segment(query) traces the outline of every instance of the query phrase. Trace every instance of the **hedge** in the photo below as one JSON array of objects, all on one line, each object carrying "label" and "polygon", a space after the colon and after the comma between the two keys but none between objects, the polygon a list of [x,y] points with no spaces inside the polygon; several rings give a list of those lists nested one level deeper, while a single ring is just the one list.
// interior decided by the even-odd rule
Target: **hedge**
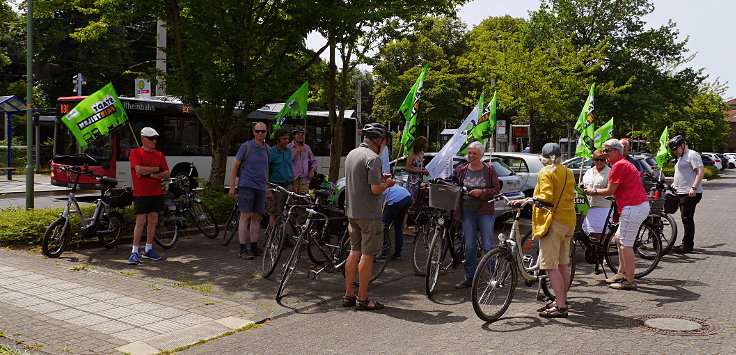
[{"label": "hedge", "polygon": [[[26,210],[22,208],[14,207],[0,211],[0,246],[28,246],[39,245],[48,226],[59,217],[64,208],[39,209]],[[223,224],[234,204],[235,199],[230,197],[222,191],[217,191],[207,188],[198,194],[206,205],[212,209],[219,223]],[[135,218],[132,205],[122,210],[126,224],[124,236],[131,235],[135,224]],[[85,217],[92,217],[95,205],[86,205],[81,208]],[[79,231],[79,217],[71,218],[73,230]]]}]

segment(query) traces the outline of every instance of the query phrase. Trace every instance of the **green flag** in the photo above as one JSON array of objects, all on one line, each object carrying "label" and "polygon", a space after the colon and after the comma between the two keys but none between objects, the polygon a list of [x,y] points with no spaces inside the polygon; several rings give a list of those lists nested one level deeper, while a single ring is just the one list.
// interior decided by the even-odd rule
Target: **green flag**
[{"label": "green flag", "polygon": [[[483,117],[484,92],[483,94],[482,92],[476,105],[475,111],[477,111],[477,118],[471,121],[463,130],[466,136],[465,140],[458,154],[459,155],[463,155],[467,154],[467,148],[470,143],[474,141],[478,140],[475,135],[476,128],[478,127],[480,121]],[[480,129],[477,134],[481,135],[483,133]]]},{"label": "green flag", "polygon": [[587,158],[592,158],[592,153],[595,149],[594,142],[595,129],[594,128],[594,88],[595,84],[592,84],[590,90],[589,95],[582,109],[575,127],[580,133],[575,155]]},{"label": "green flag", "polygon": [[613,134],[614,122],[613,118],[612,118],[602,126],[598,128],[595,132],[594,139],[594,144],[596,149],[601,149],[604,142],[611,138]]},{"label": "green flag", "polygon": [[306,119],[307,109],[307,101],[309,89],[308,88],[308,82],[305,82],[302,86],[289,97],[285,104],[276,116],[271,137],[272,138],[275,131],[279,129],[283,124],[288,114],[292,116],[292,117],[299,116]]},{"label": "green flag", "polygon": [[[477,125],[472,129],[471,133],[474,138],[479,141],[490,137],[494,134],[496,126],[496,108],[497,102],[495,91],[491,102],[481,111],[482,113],[477,122]],[[482,96],[479,104],[483,105]]]},{"label": "green flag", "polygon": [[101,89],[85,98],[63,117],[61,120],[70,130],[77,140],[82,148],[86,149],[88,145],[108,134],[112,131],[124,125],[128,118],[112,84],[113,83],[109,83]]},{"label": "green flag", "polygon": [[423,83],[426,73],[427,67],[426,64],[423,68],[421,73],[405,99],[399,110],[403,115],[406,121],[404,129],[401,136],[401,143],[405,148],[406,150],[410,150],[413,146],[415,139],[418,108],[419,101],[422,91]]},{"label": "green flag", "polygon": [[660,145],[658,150],[656,158],[658,169],[661,170],[667,161],[671,158],[671,154],[668,148],[668,129],[666,126],[663,131],[659,141]]}]

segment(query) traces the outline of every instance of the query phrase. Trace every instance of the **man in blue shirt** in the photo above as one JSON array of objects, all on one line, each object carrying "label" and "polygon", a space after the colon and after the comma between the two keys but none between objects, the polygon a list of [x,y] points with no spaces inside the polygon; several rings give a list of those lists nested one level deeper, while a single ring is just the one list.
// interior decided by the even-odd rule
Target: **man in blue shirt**
[{"label": "man in blue shirt", "polygon": [[[386,200],[383,212],[382,220],[384,232],[384,237],[388,236],[391,225],[393,224],[395,232],[395,249],[390,258],[400,260],[401,256],[403,244],[403,236],[404,220],[413,201],[412,197],[407,189],[399,185],[395,185],[389,189],[383,191],[383,198]],[[386,255],[378,256],[379,260]]]},{"label": "man in blue shirt", "polygon": [[[287,130],[282,128],[275,132],[276,145],[271,148],[271,152],[269,160],[269,182],[279,185],[289,191],[292,191],[293,183],[292,174],[293,163],[291,150],[287,146],[289,142],[289,134]],[[268,190],[266,207],[269,215],[269,227],[273,227],[277,218],[282,212],[288,196],[287,194],[279,191],[272,192],[272,190]]]},{"label": "man in blue shirt", "polygon": [[[237,186],[238,207],[240,212],[239,227],[240,257],[251,261],[255,255],[260,254],[257,241],[260,230],[260,219],[265,210],[266,186],[266,177],[268,176],[269,152],[270,147],[264,142],[267,135],[267,128],[264,122],[256,122],[253,128],[254,139],[247,141],[241,145],[237,153],[231,169],[229,195],[235,198]],[[250,251],[245,247],[249,238],[251,243]],[[239,172],[238,184],[236,185],[235,180]]]}]

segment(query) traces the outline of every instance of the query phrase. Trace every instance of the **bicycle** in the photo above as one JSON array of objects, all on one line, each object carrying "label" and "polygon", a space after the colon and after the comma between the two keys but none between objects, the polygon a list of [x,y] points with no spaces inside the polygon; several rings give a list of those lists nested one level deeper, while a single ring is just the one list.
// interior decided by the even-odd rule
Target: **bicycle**
[{"label": "bicycle", "polygon": [[[124,219],[122,213],[109,209],[116,208],[123,208],[132,204],[132,192],[130,188],[115,188],[119,182],[114,179],[91,173],[86,164],[82,166],[62,166],[58,171],[64,171],[76,175],[64,210],[55,221],[50,224],[44,234],[42,241],[42,253],[48,257],[58,257],[64,251],[71,232],[70,219],[70,214],[76,214],[79,218],[81,225],[80,231],[76,235],[77,247],[81,240],[91,238],[96,236],[99,240],[100,244],[106,248],[111,248],[117,245],[122,235],[124,228]],[[76,192],[78,187],[79,179],[82,175],[94,178],[101,184],[100,196],[95,203],[95,209],[91,218],[85,218],[76,199]]]},{"label": "bicycle", "polygon": [[214,214],[209,207],[204,204],[198,197],[191,185],[191,179],[183,175],[163,180],[166,208],[160,212],[154,240],[162,247],[168,249],[175,245],[182,230],[188,227],[191,220],[198,230],[208,238],[213,239],[217,237],[219,230]]},{"label": "bicycle", "polygon": [[[336,242],[332,242],[333,238],[330,230],[335,228],[330,226],[330,221],[341,221],[345,228],[347,221],[347,217],[330,217],[325,207],[316,203],[306,209],[307,217],[303,224],[298,228],[299,232],[295,238],[293,249],[284,265],[284,272],[275,299],[280,302],[287,282],[296,269],[301,252],[306,248],[311,259],[320,269],[309,269],[306,277],[315,280],[319,274],[325,271],[332,273],[341,270],[344,277],[345,271],[344,267],[351,250],[350,240],[347,228],[338,231]],[[375,281],[385,270],[387,262],[378,262],[374,260],[372,272],[369,282]],[[381,253],[392,249],[392,244],[389,239],[383,246]],[[314,193],[321,194],[323,198],[330,194],[326,191],[317,191]],[[359,282],[357,273],[354,282]]]},{"label": "bicycle", "polygon": [[[605,198],[612,202],[602,230],[603,237],[599,239],[591,237],[578,227],[574,233],[573,242],[582,246],[586,262],[596,265],[594,271],[596,275],[602,273],[607,277],[605,270],[606,264],[613,273],[618,272],[619,260],[618,247],[615,240],[618,225],[617,206],[614,197],[610,196]],[[645,219],[640,226],[634,241],[633,249],[635,254],[635,278],[640,278],[647,275],[656,268],[661,257],[661,244],[662,234],[658,228]],[[577,248],[574,244],[573,251]]]},{"label": "bicycle", "polygon": [[431,238],[434,233],[434,225],[432,222],[432,217],[436,210],[428,206],[428,188],[419,188],[417,195],[417,203],[418,209],[415,220],[416,233],[412,245],[412,265],[415,275],[420,276],[425,276],[426,269],[425,269]]},{"label": "bicycle", "polygon": [[[554,207],[553,204],[534,199],[529,199],[519,206],[513,206],[513,222],[508,239],[503,232],[498,234],[499,245],[484,255],[479,262],[473,278],[471,289],[471,296],[474,310],[477,316],[484,321],[491,322],[500,318],[509,307],[515,291],[518,275],[522,276],[528,286],[538,281],[537,301],[554,300],[554,295],[551,289],[546,273],[540,270],[538,240],[535,248],[531,239],[525,240],[531,236],[531,231],[522,237],[520,230],[520,218],[524,207],[531,203],[535,207],[543,209],[548,213],[552,213],[548,208]],[[514,194],[500,194],[494,197],[494,201],[504,199],[507,203],[511,200],[517,199],[518,195]],[[571,257],[568,265],[572,271],[575,267],[573,254],[571,250]],[[571,272],[571,281],[575,272]]]},{"label": "bicycle", "polygon": [[676,221],[673,215],[664,212],[664,196],[667,191],[676,193],[675,189],[668,185],[662,180],[655,178],[650,172],[643,175],[649,180],[655,184],[651,189],[649,194],[650,202],[650,214],[646,220],[662,232],[662,238],[661,242],[662,246],[661,255],[663,256],[668,253],[674,246],[676,242],[678,230]]}]

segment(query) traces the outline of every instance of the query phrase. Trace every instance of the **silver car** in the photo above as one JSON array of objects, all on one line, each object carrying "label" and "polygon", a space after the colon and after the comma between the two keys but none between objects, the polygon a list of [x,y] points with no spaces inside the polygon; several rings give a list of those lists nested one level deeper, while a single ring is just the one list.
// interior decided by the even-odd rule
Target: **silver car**
[{"label": "silver car", "polygon": [[528,197],[532,197],[536,184],[538,175],[540,171],[544,166],[540,159],[541,155],[537,154],[512,152],[494,152],[493,156],[501,159],[520,179],[521,187],[521,191]]}]

